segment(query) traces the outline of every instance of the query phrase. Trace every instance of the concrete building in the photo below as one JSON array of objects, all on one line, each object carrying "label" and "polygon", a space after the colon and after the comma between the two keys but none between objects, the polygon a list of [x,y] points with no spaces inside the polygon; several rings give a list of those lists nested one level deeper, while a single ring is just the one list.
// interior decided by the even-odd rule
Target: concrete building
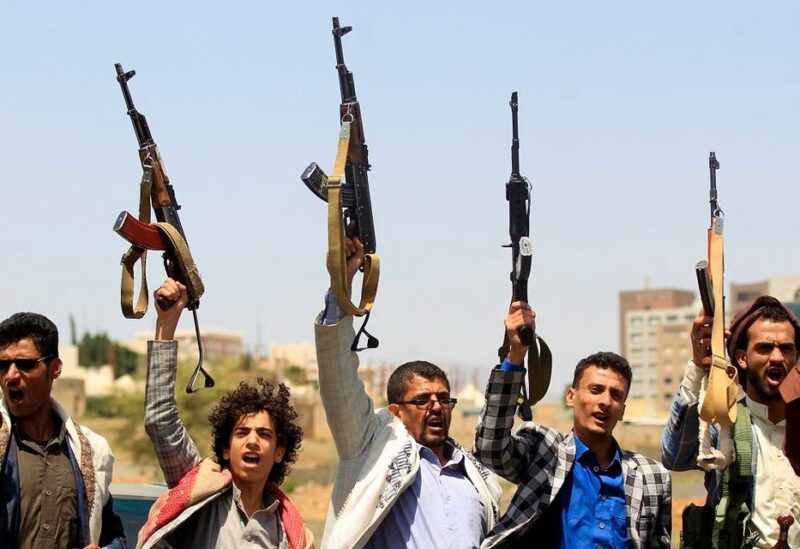
[{"label": "concrete building", "polygon": [[728,311],[730,318],[760,295],[770,295],[787,304],[800,304],[800,275],[784,275],[767,278],[766,280],[743,284],[731,283],[728,304]]},{"label": "concrete building", "polygon": [[[218,329],[200,329],[204,350],[204,360],[212,362],[241,357],[242,353],[244,334],[240,332]],[[191,330],[178,330],[175,334],[175,339],[178,343],[178,360],[198,360],[199,353],[195,331]],[[147,342],[153,338],[153,331],[144,331],[136,334],[136,339],[120,342],[124,346],[135,352],[146,356],[147,350]]]},{"label": "concrete building", "polygon": [[690,356],[689,334],[692,320],[696,317],[695,292],[677,289],[646,289],[620,292],[620,353],[627,358],[632,368],[633,378],[628,398],[626,415],[628,419],[644,420],[666,417],[670,403],[680,382],[683,369]]}]

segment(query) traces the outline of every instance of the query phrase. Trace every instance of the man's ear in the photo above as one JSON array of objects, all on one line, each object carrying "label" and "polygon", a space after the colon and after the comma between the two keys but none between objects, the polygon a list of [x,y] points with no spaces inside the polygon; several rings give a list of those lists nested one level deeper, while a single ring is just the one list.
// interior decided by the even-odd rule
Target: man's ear
[{"label": "man's ear", "polygon": [[569,387],[567,392],[566,395],[566,406],[570,408],[574,408],[575,388],[573,387]]},{"label": "man's ear", "polygon": [[63,364],[60,358],[56,357],[50,363],[49,367],[51,374],[51,378],[54,379],[58,378],[62,372],[62,368]]},{"label": "man's ear", "polygon": [[741,368],[746,368],[747,366],[746,350],[736,350],[735,353],[735,357],[738,364]]},{"label": "man's ear", "polygon": [[276,448],[274,462],[277,463],[281,463],[285,454],[285,449],[283,446],[279,446]]},{"label": "man's ear", "polygon": [[223,456],[222,456],[224,460],[229,461],[230,459],[230,453],[229,448],[225,448],[223,451]]},{"label": "man's ear", "polygon": [[399,418],[400,416],[400,407],[398,404],[392,403],[387,406],[387,409],[394,415]]},{"label": "man's ear", "polygon": [[626,408],[626,404],[623,404],[623,406],[620,415],[619,419],[620,421],[623,419]]}]

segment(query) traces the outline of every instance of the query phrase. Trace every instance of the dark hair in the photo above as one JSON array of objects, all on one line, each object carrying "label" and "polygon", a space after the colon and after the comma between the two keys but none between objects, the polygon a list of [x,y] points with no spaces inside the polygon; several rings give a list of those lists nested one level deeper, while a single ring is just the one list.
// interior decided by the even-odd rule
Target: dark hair
[{"label": "dark hair", "polygon": [[[735,350],[746,350],[749,342],[749,328],[758,320],[768,320],[774,322],[790,322],[796,332],[796,327],[788,313],[784,307],[778,304],[770,304],[766,305],[758,315],[748,321],[739,338],[735,343]],[[795,340],[797,340],[799,334],[795,333]],[[733,356],[730,360],[734,360]]]},{"label": "dark hair", "polygon": [[58,331],[54,323],[44,316],[36,313],[28,312],[20,312],[9,317],[0,324],[0,348],[30,337],[36,349],[44,356],[58,356]]},{"label": "dark hair", "polygon": [[580,380],[585,370],[592,366],[604,369],[610,369],[624,377],[627,382],[626,398],[630,389],[632,378],[632,370],[627,360],[622,356],[612,352],[598,352],[580,360],[575,369],[572,386],[574,388],[578,388]]},{"label": "dark hair", "polygon": [[437,366],[429,362],[417,360],[417,361],[408,362],[400,366],[391,374],[387,384],[387,399],[388,403],[397,403],[403,400],[408,382],[416,375],[424,378],[430,380],[439,378],[443,380],[449,392],[450,388],[449,381],[444,371]]},{"label": "dark hair", "polygon": [[274,464],[267,481],[279,486],[290,471],[290,464],[296,461],[303,435],[302,428],[296,424],[297,413],[290,402],[290,391],[282,382],[276,386],[259,377],[254,383],[240,382],[237,388],[224,394],[217,405],[213,408],[209,416],[209,420],[212,426],[213,450],[220,465],[225,466],[229,463],[223,456],[224,451],[229,448],[233,428],[242,416],[264,412],[268,413],[275,426],[278,445],[284,448],[284,455],[282,461]]}]

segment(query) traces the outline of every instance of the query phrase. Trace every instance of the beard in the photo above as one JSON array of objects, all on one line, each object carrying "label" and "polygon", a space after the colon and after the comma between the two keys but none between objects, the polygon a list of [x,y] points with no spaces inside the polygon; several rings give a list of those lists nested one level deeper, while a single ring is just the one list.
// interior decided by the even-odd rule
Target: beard
[{"label": "beard", "polygon": [[752,387],[758,395],[767,401],[772,401],[781,400],[782,398],[778,388],[772,389],[765,386],[759,373],[749,368],[745,369],[747,382],[748,386]]},{"label": "beard", "polygon": [[418,442],[427,447],[433,449],[443,446],[448,438],[449,430],[449,423],[446,417],[442,416],[443,426],[442,434],[433,434],[426,428],[423,432],[421,438]]},{"label": "beard", "polygon": [[420,443],[425,446],[432,449],[440,447],[444,445],[446,441],[447,437],[447,433],[440,435],[435,435],[424,433],[421,438]]}]

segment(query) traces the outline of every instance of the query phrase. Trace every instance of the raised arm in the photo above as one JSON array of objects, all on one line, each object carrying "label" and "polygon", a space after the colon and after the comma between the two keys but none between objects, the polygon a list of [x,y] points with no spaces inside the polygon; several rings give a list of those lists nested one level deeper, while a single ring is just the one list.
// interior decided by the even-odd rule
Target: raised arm
[{"label": "raised arm", "polygon": [[175,388],[177,369],[177,343],[173,338],[180,315],[188,300],[185,286],[169,278],[154,294],[158,316],[156,327],[155,340],[148,342],[148,363],[145,405],[145,429],[152,442],[161,469],[168,487],[173,487],[195,465],[202,460],[199,452],[180,419],[175,398]]},{"label": "raised arm", "polygon": [[[699,449],[699,396],[702,382],[711,363],[710,347],[711,325],[713,318],[706,315],[702,308],[693,323],[690,335],[693,355],[693,359],[688,362],[679,389],[672,402],[669,417],[661,436],[661,461],[667,469],[675,471],[691,470],[697,468],[697,460]],[[712,426],[712,436],[716,435],[716,427]]]},{"label": "raised arm", "polygon": [[499,475],[514,483],[519,483],[527,479],[532,459],[546,447],[550,448],[554,441],[546,441],[545,438],[555,436],[546,429],[531,428],[527,423],[516,436],[511,433],[521,387],[525,374],[523,363],[527,348],[520,339],[520,328],[526,326],[535,327],[535,313],[526,302],[516,302],[511,305],[505,324],[510,346],[507,359],[503,363],[492,370],[486,389],[486,401],[477,428],[473,451],[476,459]]},{"label": "raised arm", "polygon": [[[333,292],[329,290],[325,300],[325,309],[318,317],[315,323],[315,336],[321,398],[340,459],[347,460],[359,455],[367,446],[378,426],[379,421],[374,412],[374,406],[358,376],[358,355],[350,349],[354,338],[353,317],[343,313]],[[352,279],[363,261],[364,248],[358,239],[345,238],[348,282],[352,284]]]}]

